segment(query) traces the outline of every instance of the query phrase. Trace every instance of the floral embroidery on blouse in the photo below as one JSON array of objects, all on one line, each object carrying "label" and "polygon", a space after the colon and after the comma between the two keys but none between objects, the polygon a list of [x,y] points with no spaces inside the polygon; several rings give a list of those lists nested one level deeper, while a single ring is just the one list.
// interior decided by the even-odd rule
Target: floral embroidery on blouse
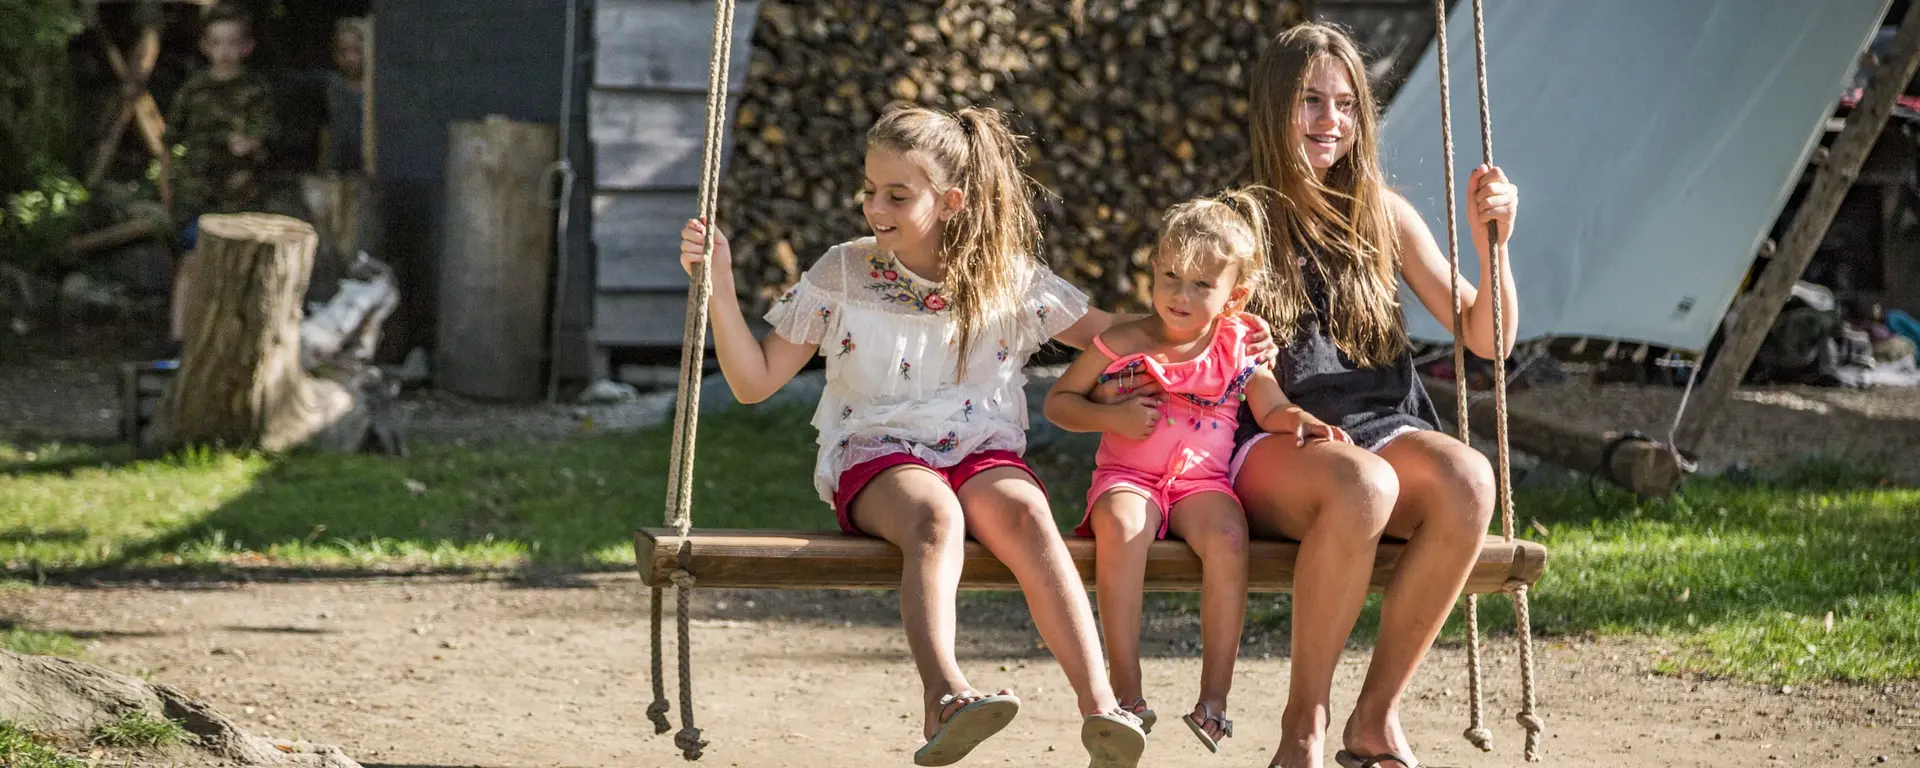
[{"label": "floral embroidery on blouse", "polygon": [[929,446],[933,450],[944,453],[952,451],[958,445],[958,437],[955,431],[949,431],[941,440]]},{"label": "floral embroidery on blouse", "polygon": [[870,282],[868,288],[882,294],[885,301],[907,305],[920,312],[937,313],[948,308],[948,301],[935,289],[931,290],[923,288],[908,276],[900,271],[890,256],[877,250],[868,257]]},{"label": "floral embroidery on blouse", "polygon": [[996,360],[1002,362],[1006,361],[1009,356],[1009,349],[1005,339],[998,339],[998,349],[996,353]]},{"label": "floral embroidery on blouse", "polygon": [[903,357],[900,363],[899,372],[902,378],[907,379],[911,379],[911,373],[912,365]]},{"label": "floral embroidery on blouse", "polygon": [[856,345],[851,338],[851,334],[847,333],[840,342],[840,349],[836,356],[844,356],[851,353],[856,349]]},{"label": "floral embroidery on blouse", "polygon": [[974,405],[972,400],[970,398],[964,402],[963,409],[963,420],[970,421],[972,415],[974,411]]}]

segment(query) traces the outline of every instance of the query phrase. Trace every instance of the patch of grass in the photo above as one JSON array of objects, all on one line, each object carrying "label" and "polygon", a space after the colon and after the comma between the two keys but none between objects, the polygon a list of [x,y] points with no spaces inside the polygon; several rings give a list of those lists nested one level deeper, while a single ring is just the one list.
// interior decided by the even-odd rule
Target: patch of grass
[{"label": "patch of grass", "polygon": [[148,749],[172,747],[183,743],[189,735],[178,721],[155,717],[144,711],[136,710],[125,713],[115,721],[101,725],[94,729],[92,736],[94,742],[103,746],[136,749]]},{"label": "patch of grass", "polygon": [[65,634],[17,628],[0,630],[0,647],[13,652],[26,655],[46,655],[79,658],[83,653],[83,644],[77,639]]},{"label": "patch of grass", "polygon": [[55,750],[35,740],[32,734],[8,722],[0,722],[0,765],[12,768],[86,768],[86,764],[79,760],[58,754]]},{"label": "patch of grass", "polygon": [[[408,459],[331,455],[258,456],[202,451],[118,465],[0,473],[0,561],[12,574],[43,572],[52,577],[99,568],[286,567],[341,570],[588,569],[623,567],[632,563],[631,530],[661,520],[670,429],[662,427],[635,433],[586,436],[571,441],[465,447],[424,444]],[[1675,498],[1648,502],[1615,491],[1592,497],[1583,482],[1525,490],[1517,500],[1520,522],[1539,520],[1553,558],[1532,595],[1535,630],[1547,635],[1607,634],[1657,637],[1672,651],[1659,662],[1667,670],[1766,681],[1920,679],[1920,491],[1886,487],[1878,476],[1841,461],[1813,461],[1764,482],[1700,479]],[[701,419],[695,525],[707,528],[832,528],[831,514],[810,487],[815,448],[808,407],[734,408]],[[1091,468],[1093,441],[1071,436],[1030,457],[1049,488],[1062,529],[1079,522]],[[1249,611],[1257,625],[1282,632],[1289,618],[1290,600],[1262,596]],[[1491,633],[1512,632],[1511,602],[1498,596],[1483,601],[1482,625]],[[1362,618],[1357,638],[1364,642],[1378,630],[1377,597]],[[1191,596],[1156,597],[1155,610],[1183,610]],[[1458,642],[1461,622],[1457,610],[1442,637]]]},{"label": "patch of grass", "polygon": [[[471,448],[440,444],[420,445],[409,458],[307,454],[278,457],[193,450],[154,460],[43,471],[31,464],[0,475],[0,572],[61,574],[96,569],[278,566],[321,569],[422,570],[510,569],[523,567],[606,568],[632,564],[632,529],[662,521],[670,428],[663,427],[632,433],[594,435],[557,443],[509,444]],[[831,510],[817,499],[810,482],[815,446],[808,408],[735,409],[702,417],[695,518],[702,527],[832,527]]]}]

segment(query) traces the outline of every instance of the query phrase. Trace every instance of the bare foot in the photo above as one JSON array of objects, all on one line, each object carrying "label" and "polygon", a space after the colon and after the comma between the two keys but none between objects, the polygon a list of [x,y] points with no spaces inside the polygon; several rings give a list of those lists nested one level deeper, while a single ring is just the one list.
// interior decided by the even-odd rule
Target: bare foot
[{"label": "bare foot", "polygon": [[1270,768],[1322,768],[1326,727],[1326,712],[1321,708],[1304,716],[1297,716],[1290,712],[1283,716],[1281,741],[1270,763]]},{"label": "bare foot", "polygon": [[1381,755],[1395,755],[1414,762],[1404,763],[1399,760],[1386,760],[1379,764],[1379,768],[1411,768],[1418,763],[1399,721],[1397,709],[1389,709],[1384,715],[1370,716],[1356,709],[1349,717],[1343,730],[1343,742],[1346,750],[1353,755],[1364,758]]}]

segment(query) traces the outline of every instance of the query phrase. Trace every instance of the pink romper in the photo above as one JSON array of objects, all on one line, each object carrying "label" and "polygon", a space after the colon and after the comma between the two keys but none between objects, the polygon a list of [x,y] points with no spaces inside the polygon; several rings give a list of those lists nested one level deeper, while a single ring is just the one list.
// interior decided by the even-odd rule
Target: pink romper
[{"label": "pink romper", "polygon": [[1161,510],[1162,521],[1155,538],[1166,538],[1171,507],[1182,499],[1204,492],[1218,492],[1234,496],[1228,473],[1235,448],[1234,436],[1244,387],[1258,363],[1247,351],[1246,338],[1260,320],[1245,313],[1223,316],[1208,347],[1191,360],[1166,365],[1142,353],[1119,357],[1097,337],[1094,344],[1114,361],[1104,370],[1103,379],[1131,377],[1142,384],[1148,377],[1159,382],[1167,394],[1162,421],[1145,441],[1110,434],[1103,435],[1087,500],[1089,511],[1074,533],[1091,536],[1090,512],[1095,500],[1120,487],[1144,496]]}]

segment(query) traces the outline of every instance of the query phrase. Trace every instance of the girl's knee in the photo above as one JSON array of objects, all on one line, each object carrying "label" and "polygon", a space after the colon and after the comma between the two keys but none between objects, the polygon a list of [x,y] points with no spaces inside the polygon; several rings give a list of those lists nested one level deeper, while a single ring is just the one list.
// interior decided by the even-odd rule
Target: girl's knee
[{"label": "girl's knee", "polygon": [[1329,496],[1322,504],[1323,512],[1334,512],[1336,521],[1343,521],[1375,538],[1385,529],[1400,494],[1400,481],[1391,464],[1367,451],[1357,450],[1342,452],[1329,471]]},{"label": "girl's knee", "polygon": [[1097,538],[1131,539],[1146,533],[1151,529],[1157,531],[1159,524],[1158,513],[1148,504],[1139,503],[1136,498],[1116,498],[1127,494],[1110,494],[1098,500],[1091,511],[1091,526]]},{"label": "girl's knee", "polygon": [[924,547],[935,548],[963,541],[966,533],[964,516],[957,502],[939,501],[909,508],[908,513],[914,515],[906,529],[911,543]]}]

